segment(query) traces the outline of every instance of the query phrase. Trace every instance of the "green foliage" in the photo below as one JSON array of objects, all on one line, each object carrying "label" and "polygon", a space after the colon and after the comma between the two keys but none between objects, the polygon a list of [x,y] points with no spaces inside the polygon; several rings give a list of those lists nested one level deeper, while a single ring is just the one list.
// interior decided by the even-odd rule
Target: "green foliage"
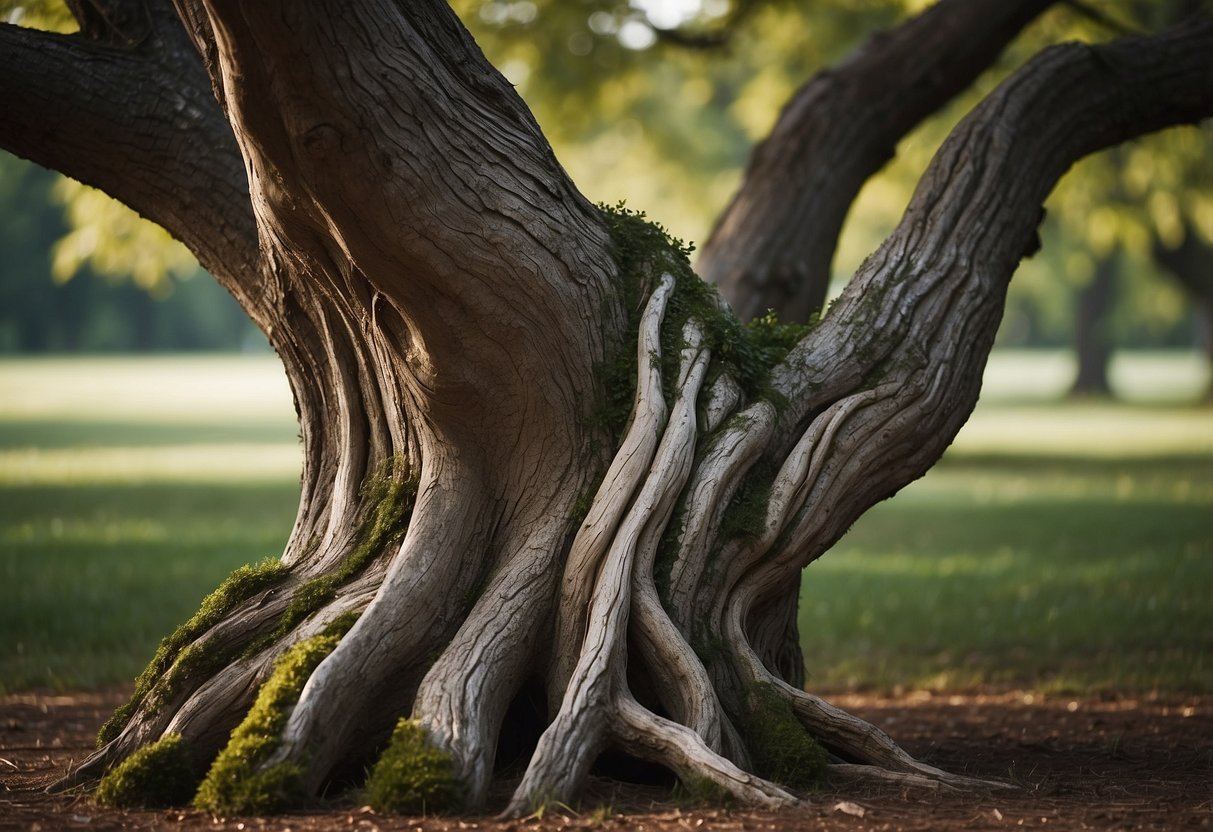
[{"label": "green foliage", "polygon": [[[150,695],[155,696],[150,705],[153,709],[168,696],[174,684],[166,676],[172,668],[174,680],[182,678],[204,660],[204,648],[194,644],[197,639],[217,623],[239,603],[280,582],[287,570],[278,560],[270,558],[255,565],[238,567],[221,585],[205,598],[197,612],[174,632],[163,639],[151,661],[137,679],[131,699],[114,713],[101,729],[97,738],[98,748],[119,734],[140,704]],[[163,678],[166,683],[157,685]]]},{"label": "green foliage", "polygon": [[0,20],[29,28],[66,34],[78,31],[78,24],[66,4],[60,0],[0,0]]},{"label": "green foliage", "polygon": [[458,784],[451,755],[429,743],[425,729],[415,720],[401,719],[394,730],[388,745],[371,771],[366,784],[368,803],[380,811],[412,815],[425,814],[454,807],[458,798]]},{"label": "green foliage", "polygon": [[748,691],[745,703],[746,712],[743,719],[743,732],[757,773],[763,777],[796,789],[809,789],[821,784],[826,772],[827,756],[825,751],[807,732],[796,717],[787,701],[772,685],[756,684]]},{"label": "green foliage", "polygon": [[192,760],[180,734],[172,733],[139,749],[105,775],[96,789],[94,797],[100,805],[124,808],[161,808],[188,804],[197,785],[197,778]]},{"label": "green foliage", "polygon": [[201,269],[192,253],[160,227],[144,219],[127,207],[101,192],[64,177],[55,187],[55,198],[65,207],[71,230],[57,242],[53,250],[52,273],[57,282],[67,281],[85,268],[114,280],[130,279],[141,289],[163,297],[171,291],[171,282],[192,277]]},{"label": "green foliage", "polygon": [[227,745],[216,759],[194,798],[194,806],[216,812],[269,813],[286,808],[301,797],[299,783],[300,769],[295,764],[280,764],[264,769],[262,765],[278,747],[282,729],[307,680],[320,662],[332,652],[349,622],[345,619],[338,625],[330,625],[326,632],[295,644],[276,661],[272,674],[260,690],[256,700],[243,721],[233,732]]}]

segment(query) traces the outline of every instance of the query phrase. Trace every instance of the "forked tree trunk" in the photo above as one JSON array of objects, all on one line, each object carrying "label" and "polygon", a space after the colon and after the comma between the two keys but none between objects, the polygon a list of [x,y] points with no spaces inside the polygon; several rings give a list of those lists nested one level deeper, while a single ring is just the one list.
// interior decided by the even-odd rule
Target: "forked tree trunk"
[{"label": "forked tree trunk", "polygon": [[[264,329],[286,364],[304,433],[305,464],[299,516],[282,562],[239,572],[164,646],[96,751],[64,785],[137,769],[140,750],[177,735],[188,754],[188,793],[210,767],[200,800],[219,809],[265,809],[316,794],[372,762],[398,718],[409,716],[452,767],[463,806],[483,805],[507,712],[517,700],[535,703],[534,748],[505,812],[519,816],[548,801],[573,801],[598,754],[612,745],[747,802],[780,807],[824,761],[810,737],[828,750],[833,773],[920,782],[967,783],[912,759],[882,733],[801,690],[802,667],[790,648],[800,570],[830,547],[864,510],[922,474],[941,454],[972,409],[1010,275],[1033,241],[1041,201],[1071,161],[1102,146],[1213,111],[1213,26],[1203,22],[1147,41],[1048,50],[1003,85],[943,146],[895,233],[867,262],[823,321],[809,332],[743,331],[659,233],[631,217],[595,210],[572,187],[511,87],[487,64],[444,3],[260,4],[182,1],[180,10],[212,80],[234,140],[202,111],[175,116],[157,154],[197,130],[217,141],[219,163],[200,172],[232,192],[231,148],[244,160],[249,199],[222,212],[203,188],[203,220],[180,233],[209,240],[201,253]],[[151,16],[152,36],[132,41],[142,78],[181,37],[165,18]],[[0,37],[65,58],[92,46],[1,29]],[[128,159],[150,183],[173,182],[174,154]],[[33,118],[9,140],[35,152]],[[187,198],[154,215],[172,225]],[[401,765],[420,769],[426,754],[414,747]],[[125,184],[112,164],[93,179]],[[156,201],[135,186],[130,200]]]}]

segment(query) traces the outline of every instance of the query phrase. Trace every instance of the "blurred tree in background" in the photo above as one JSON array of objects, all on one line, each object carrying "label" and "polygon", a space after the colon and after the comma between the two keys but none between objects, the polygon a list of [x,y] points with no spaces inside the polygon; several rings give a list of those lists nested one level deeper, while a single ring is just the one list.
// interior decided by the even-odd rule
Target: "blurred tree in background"
[{"label": "blurred tree in background", "polygon": [[[754,142],[768,132],[782,105],[807,75],[845,55],[864,36],[930,4],[922,0],[818,0],[812,3],[762,0],[453,0],[453,5],[491,59],[521,91],[579,187],[592,199],[642,208],[684,239],[702,242],[736,185]],[[1064,180],[1047,205],[1043,253],[1025,263],[1011,288],[1000,343],[1016,346],[1078,346],[1080,392],[1106,392],[1108,360],[1114,347],[1186,347],[1201,343],[1213,355],[1213,163],[1209,129],[1165,132],[1083,162]],[[259,340],[238,309],[212,281],[192,279],[198,266],[183,248],[106,196],[7,157],[0,162],[0,207],[9,218],[0,237],[0,350],[236,348]],[[850,217],[834,263],[834,283],[842,283],[893,226],[935,148],[961,115],[1027,57],[1049,43],[1155,28],[1192,10],[1190,0],[1060,2],[1033,24],[977,84],[903,141],[893,162],[865,187]],[[71,25],[71,17],[60,3],[0,2],[0,15],[49,28]]]},{"label": "blurred tree in background", "polygon": [[[0,294],[0,353],[268,349],[263,337],[232,298],[201,270],[192,254],[160,228],[99,191],[5,153],[0,153]],[[62,33],[75,30],[75,20],[61,1],[0,2],[0,19]]]},{"label": "blurred tree in background", "polygon": [[195,259],[158,227],[142,220],[112,199],[47,170],[4,153],[0,156],[0,294],[0,353],[266,349],[265,341],[235,301],[216,283],[200,271]]}]

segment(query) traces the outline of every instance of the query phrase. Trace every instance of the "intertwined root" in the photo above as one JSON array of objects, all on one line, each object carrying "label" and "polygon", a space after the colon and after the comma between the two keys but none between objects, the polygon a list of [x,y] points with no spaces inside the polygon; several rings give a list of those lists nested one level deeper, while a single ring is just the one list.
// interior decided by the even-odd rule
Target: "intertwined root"
[{"label": "intertwined root", "polygon": [[[260,587],[196,640],[236,660],[190,676],[170,696],[139,701],[126,727],[70,778],[70,784],[92,780],[140,747],[171,734],[192,750],[199,781],[260,688],[277,691],[272,705],[254,707],[232,738],[257,752],[225,750],[212,766],[197,800],[215,810],[269,811],[321,791],[336,771],[372,763],[357,751],[381,744],[401,716],[412,717],[393,734],[407,737],[415,751],[394,748],[372,777],[378,789],[431,809],[455,795],[466,808],[480,806],[488,793],[502,721],[518,692],[537,679],[547,688],[550,716],[504,815],[522,816],[551,801],[574,803],[596,757],[610,746],[666,767],[691,791],[771,808],[794,804],[798,791],[831,773],[920,785],[971,786],[977,783],[916,762],[881,731],[800,690],[759,657],[779,654],[769,633],[784,634],[786,625],[754,619],[763,610],[779,610],[807,562],[826,549],[860,510],[843,499],[878,445],[907,407],[934,407],[940,378],[918,373],[918,384],[876,384],[823,402],[782,451],[775,446],[780,413],[768,399],[747,403],[730,375],[715,368],[703,320],[688,314],[676,339],[661,325],[678,285],[668,272],[657,281],[638,324],[636,390],[629,426],[570,544],[567,520],[552,513],[490,536],[481,497],[449,464],[428,460],[421,466],[408,532],[383,539],[364,571],[349,575],[309,617],[279,632],[300,584]],[[323,636],[325,648],[289,686],[279,678],[285,660]],[[430,775],[407,768],[424,757],[444,773],[442,796],[417,791]],[[470,554],[488,548],[496,552],[489,565]],[[663,366],[676,368],[673,384],[663,384]],[[437,754],[415,752],[421,742]]]}]

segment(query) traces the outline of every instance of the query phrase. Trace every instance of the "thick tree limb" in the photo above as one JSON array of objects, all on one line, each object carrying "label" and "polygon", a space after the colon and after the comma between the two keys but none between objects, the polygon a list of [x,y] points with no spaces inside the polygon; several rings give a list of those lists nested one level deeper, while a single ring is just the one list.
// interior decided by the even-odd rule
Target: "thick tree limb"
[{"label": "thick tree limb", "polygon": [[215,102],[195,51],[169,10],[159,3],[144,8],[115,10],[116,19],[85,16],[83,33],[65,36],[0,24],[0,129],[0,142],[7,150],[105,191],[181,239],[262,324],[267,323],[256,295],[259,254],[242,162],[229,128]]},{"label": "thick tree limb", "polygon": [[[803,434],[805,422],[882,365],[891,370],[888,358],[899,344],[918,357],[931,355],[923,338],[935,327],[946,324],[957,338],[980,298],[1000,314],[1003,292],[1021,258],[1032,249],[1044,199],[1068,167],[1085,155],[1164,127],[1194,123],[1213,114],[1213,20],[1203,16],[1154,37],[1126,39],[1098,46],[1071,44],[1047,49],[1006,81],[957,126],[924,175],[899,226],[865,264],[823,320],[774,372],[773,385],[791,402],[780,418],[783,442]],[[977,374],[985,358],[965,349],[969,372]]]},{"label": "thick tree limb", "polygon": [[944,0],[890,32],[874,36],[841,65],[818,74],[799,90],[785,107],[771,135],[754,150],[740,188],[720,218],[700,255],[699,274],[717,285],[743,321],[773,308],[783,320],[804,321],[822,308],[830,277],[830,267],[842,223],[860,187],[894,155],[896,144],[923,119],[968,86],[995,59],[1006,44],[1054,0]]}]

